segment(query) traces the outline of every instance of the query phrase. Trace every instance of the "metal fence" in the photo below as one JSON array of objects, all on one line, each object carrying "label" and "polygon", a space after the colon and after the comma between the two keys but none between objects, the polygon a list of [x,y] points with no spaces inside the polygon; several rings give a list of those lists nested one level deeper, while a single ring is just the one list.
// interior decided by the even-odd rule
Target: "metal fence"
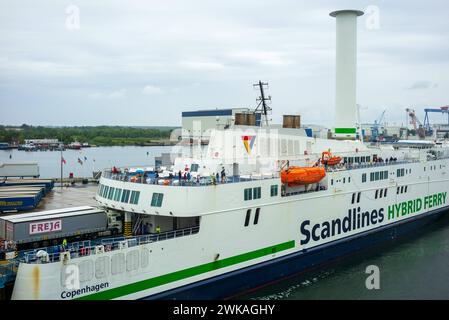
[{"label": "metal fence", "polygon": [[19,261],[27,263],[48,263],[60,261],[64,258],[64,255],[67,251],[70,255],[70,258],[74,258],[102,253],[154,242],[166,240],[191,235],[199,232],[199,226],[186,228],[162,233],[130,237],[119,237],[100,239],[97,241],[88,240],[69,244],[66,249],[58,252],[55,252],[51,249],[55,247],[40,248],[30,251],[24,253]]}]

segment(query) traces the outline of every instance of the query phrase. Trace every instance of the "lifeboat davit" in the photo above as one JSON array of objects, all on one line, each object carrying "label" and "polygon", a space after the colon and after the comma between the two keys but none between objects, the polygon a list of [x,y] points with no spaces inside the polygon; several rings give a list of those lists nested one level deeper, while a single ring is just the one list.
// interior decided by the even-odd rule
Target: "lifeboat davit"
[{"label": "lifeboat davit", "polygon": [[322,153],[322,163],[328,165],[336,165],[340,163],[342,159],[341,157],[337,156],[332,156],[332,154],[330,152],[326,151]]},{"label": "lifeboat davit", "polygon": [[284,183],[288,183],[288,185],[305,185],[319,182],[325,177],[326,173],[324,167],[290,167],[289,169],[281,171],[281,181]]}]

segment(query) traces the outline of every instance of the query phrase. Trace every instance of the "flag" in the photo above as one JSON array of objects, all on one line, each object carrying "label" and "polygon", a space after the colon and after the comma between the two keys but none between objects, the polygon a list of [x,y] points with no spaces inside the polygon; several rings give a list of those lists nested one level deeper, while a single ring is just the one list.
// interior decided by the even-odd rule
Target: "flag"
[{"label": "flag", "polygon": [[78,164],[79,162],[82,166],[83,164],[83,163],[81,159],[79,157],[78,159]]},{"label": "flag", "polygon": [[65,164],[67,163],[65,159],[61,156],[61,161],[64,165]]}]

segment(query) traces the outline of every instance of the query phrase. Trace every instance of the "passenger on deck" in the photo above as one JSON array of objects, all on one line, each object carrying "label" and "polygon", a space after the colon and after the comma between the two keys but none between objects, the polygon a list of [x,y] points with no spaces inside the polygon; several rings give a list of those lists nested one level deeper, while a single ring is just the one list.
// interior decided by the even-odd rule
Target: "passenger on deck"
[{"label": "passenger on deck", "polygon": [[219,180],[219,173],[217,172],[215,176],[217,183]]},{"label": "passenger on deck", "polygon": [[144,226],[144,232],[145,236],[147,234],[149,234],[150,230],[149,223],[147,222]]},{"label": "passenger on deck", "polygon": [[161,233],[161,229],[160,226],[157,226],[155,232],[156,230],[156,233],[160,234]]},{"label": "passenger on deck", "polygon": [[226,177],[225,169],[226,168],[222,167],[221,174],[221,182],[224,183],[225,183]]},{"label": "passenger on deck", "polygon": [[62,242],[62,247],[63,251],[65,251],[67,247],[67,239],[64,238]]}]

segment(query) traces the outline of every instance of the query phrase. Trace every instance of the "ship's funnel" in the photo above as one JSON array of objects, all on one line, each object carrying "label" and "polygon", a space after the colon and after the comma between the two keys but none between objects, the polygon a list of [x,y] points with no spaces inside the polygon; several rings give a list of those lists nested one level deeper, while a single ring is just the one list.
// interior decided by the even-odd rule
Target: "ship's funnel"
[{"label": "ship's funnel", "polygon": [[341,10],[330,13],[331,16],[336,18],[336,103],[335,107],[336,117],[334,133],[334,138],[347,139],[355,139],[356,135],[356,116],[357,112],[356,99],[356,75],[357,53],[357,17],[365,14],[361,11],[355,10]]}]

